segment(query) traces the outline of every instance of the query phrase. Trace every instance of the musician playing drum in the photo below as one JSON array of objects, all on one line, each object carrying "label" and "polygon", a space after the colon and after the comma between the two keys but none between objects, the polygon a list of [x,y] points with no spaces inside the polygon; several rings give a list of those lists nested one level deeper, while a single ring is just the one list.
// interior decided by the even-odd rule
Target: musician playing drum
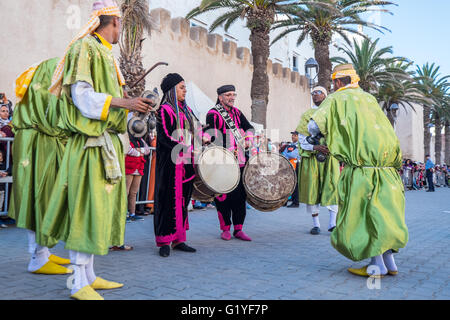
[{"label": "musician playing drum", "polygon": [[[248,159],[244,149],[249,147],[253,138],[254,133],[254,129],[242,112],[234,106],[235,100],[237,96],[235,87],[232,85],[225,85],[217,89],[218,96],[217,105],[208,112],[206,119],[206,123],[208,127],[208,132],[212,132],[213,137],[212,141],[215,145],[222,146],[235,153],[238,159],[242,173]],[[238,187],[233,191],[216,198],[214,200],[217,210],[220,224],[221,234],[221,238],[226,241],[231,240],[230,228],[233,222],[234,227],[234,231],[233,235],[237,238],[246,241],[251,241],[250,237],[244,233],[243,228],[246,215],[246,193],[244,188],[241,173],[241,178]],[[233,129],[237,129],[239,135],[244,139],[237,141],[240,137],[233,133]],[[225,122],[227,117],[229,122]],[[224,114],[227,115],[224,119]]]}]

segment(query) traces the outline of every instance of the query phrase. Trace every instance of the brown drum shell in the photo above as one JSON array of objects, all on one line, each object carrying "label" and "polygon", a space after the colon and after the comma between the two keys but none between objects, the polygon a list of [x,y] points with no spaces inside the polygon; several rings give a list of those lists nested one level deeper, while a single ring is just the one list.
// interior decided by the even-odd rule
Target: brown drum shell
[{"label": "brown drum shell", "polygon": [[221,195],[216,193],[212,190],[208,188],[202,180],[197,176],[194,181],[192,197],[192,199],[203,202],[213,202],[215,198]]},{"label": "brown drum shell", "polygon": [[[275,153],[264,152],[250,158],[244,170],[243,177],[244,186],[247,196],[247,200],[250,205],[256,209],[263,212],[272,212],[282,207],[286,203],[293,192],[294,192],[296,184],[296,174],[291,164],[287,159],[280,155]],[[280,161],[280,165],[275,173],[265,177],[271,179],[271,182],[276,182],[278,185],[283,184],[282,193],[278,192],[280,188],[274,188],[276,189],[269,193],[272,199],[269,199],[269,196],[264,199],[254,193],[255,188],[261,187],[265,179],[258,179],[254,168],[249,167],[255,165],[256,157],[265,157],[269,159],[273,157],[274,162],[276,160]],[[256,169],[258,165],[258,162],[256,162]]]},{"label": "brown drum shell", "polygon": [[251,206],[259,211],[264,212],[272,212],[279,209],[280,208],[288,201],[289,197],[281,200],[279,202],[273,203],[264,203],[261,201],[254,202],[253,198],[251,197],[247,197],[247,201],[250,205]]}]

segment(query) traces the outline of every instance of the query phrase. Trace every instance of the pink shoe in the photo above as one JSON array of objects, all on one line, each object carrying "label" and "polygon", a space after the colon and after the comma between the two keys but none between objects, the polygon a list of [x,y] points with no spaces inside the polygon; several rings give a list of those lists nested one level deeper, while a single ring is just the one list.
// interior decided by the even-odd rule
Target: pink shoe
[{"label": "pink shoe", "polygon": [[223,231],[221,235],[221,238],[226,241],[232,240],[231,239],[231,235],[229,231]]},{"label": "pink shoe", "polygon": [[252,241],[252,239],[242,231],[238,231],[234,236],[239,239],[240,239],[244,241]]}]

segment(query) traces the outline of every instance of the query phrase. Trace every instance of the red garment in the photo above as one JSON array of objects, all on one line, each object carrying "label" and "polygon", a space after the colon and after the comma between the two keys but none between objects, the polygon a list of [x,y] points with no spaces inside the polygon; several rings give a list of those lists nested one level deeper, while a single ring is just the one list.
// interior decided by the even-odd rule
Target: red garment
[{"label": "red garment", "polygon": [[[139,175],[143,176],[144,174],[144,168],[146,161],[144,157],[144,156],[135,157],[128,155],[126,155],[125,160],[125,171],[126,175],[133,175],[138,169]],[[134,144],[130,141],[131,148],[135,148]]]}]

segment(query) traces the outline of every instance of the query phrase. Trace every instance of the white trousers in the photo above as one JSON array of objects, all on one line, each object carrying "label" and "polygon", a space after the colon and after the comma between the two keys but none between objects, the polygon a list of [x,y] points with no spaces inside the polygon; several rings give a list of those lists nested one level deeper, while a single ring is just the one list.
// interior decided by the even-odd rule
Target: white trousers
[{"label": "white trousers", "polygon": [[[320,205],[316,204],[318,205],[307,205],[307,213],[312,215],[313,214],[319,214],[320,206]],[[338,213],[338,205],[329,205],[331,206],[327,206],[327,210],[328,209],[331,214],[332,212],[336,214]]]}]

